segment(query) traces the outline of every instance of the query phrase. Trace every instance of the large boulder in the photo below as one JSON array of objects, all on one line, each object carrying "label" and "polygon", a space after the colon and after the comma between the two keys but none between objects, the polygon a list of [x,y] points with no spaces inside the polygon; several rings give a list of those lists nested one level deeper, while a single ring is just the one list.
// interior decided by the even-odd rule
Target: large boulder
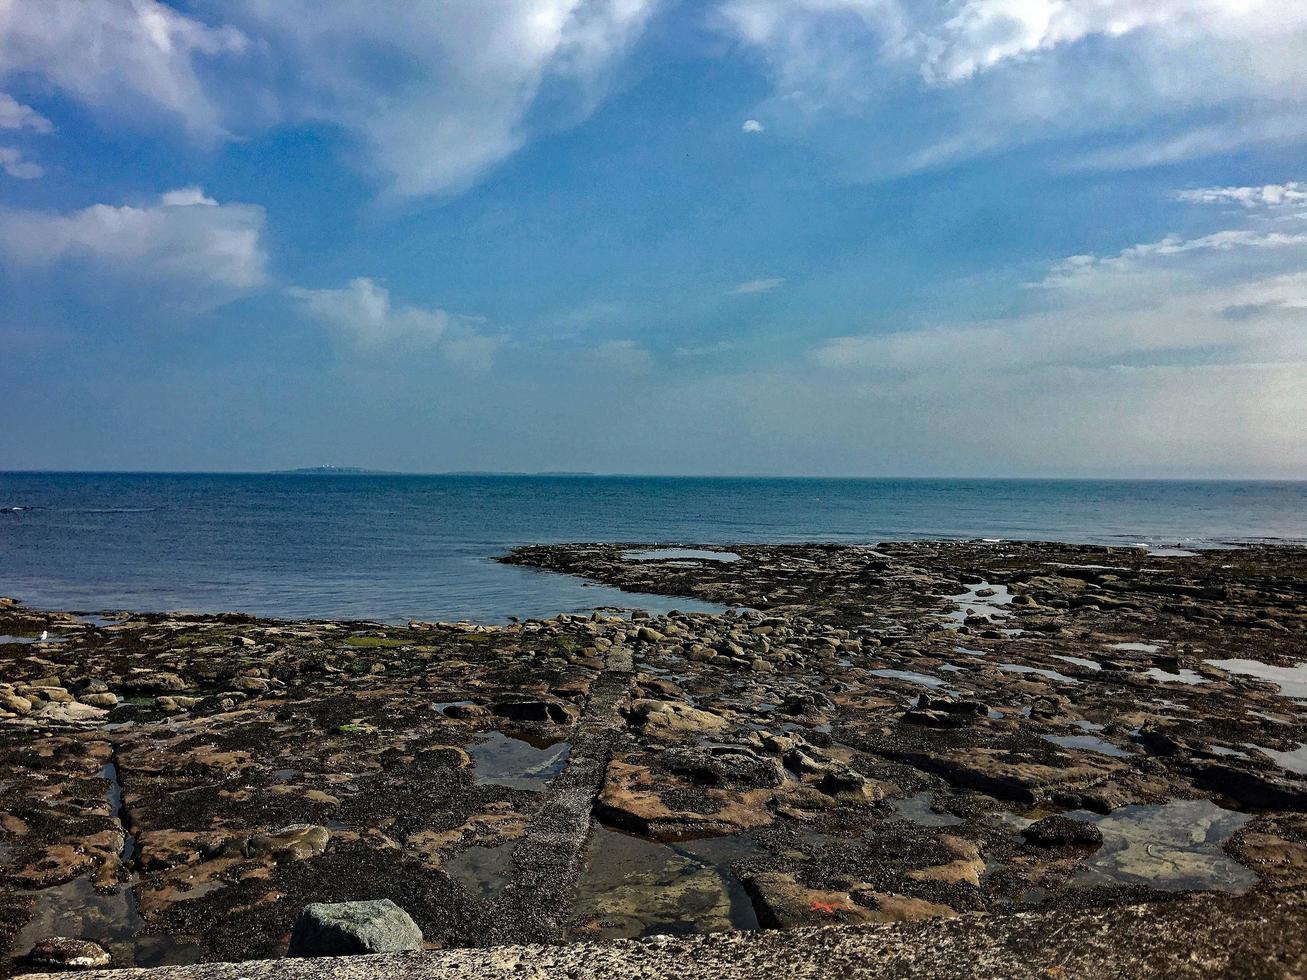
[{"label": "large boulder", "polygon": [[408,914],[389,899],[337,903],[315,903],[304,907],[294,924],[287,955],[298,957],[330,956],[398,952],[421,949],[423,934]]}]

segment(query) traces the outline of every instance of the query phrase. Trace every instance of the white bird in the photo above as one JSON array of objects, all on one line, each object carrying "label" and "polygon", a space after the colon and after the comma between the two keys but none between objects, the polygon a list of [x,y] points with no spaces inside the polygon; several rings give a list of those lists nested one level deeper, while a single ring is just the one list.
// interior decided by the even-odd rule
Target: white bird
[{"label": "white bird", "polygon": [[48,638],[48,630],[43,630],[40,637],[41,641],[45,642]]}]

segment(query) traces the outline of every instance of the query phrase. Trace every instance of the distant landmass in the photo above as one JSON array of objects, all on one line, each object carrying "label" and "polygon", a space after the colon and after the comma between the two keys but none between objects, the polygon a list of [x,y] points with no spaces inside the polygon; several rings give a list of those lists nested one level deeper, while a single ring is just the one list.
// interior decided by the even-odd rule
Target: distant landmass
[{"label": "distant landmass", "polygon": [[596,473],[587,471],[537,471],[533,472],[521,471],[486,471],[467,470],[463,471],[449,471],[439,475],[464,476],[529,476],[552,477],[589,477],[596,476]]},{"label": "distant landmass", "polygon": [[[272,471],[272,475],[426,475],[428,474],[405,474],[394,471],[375,470],[357,467],[348,467],[326,465],[321,466]],[[592,477],[598,475],[587,471],[549,471],[535,472],[462,470],[464,471],[449,471],[432,475],[463,476],[530,476],[553,477]]]},{"label": "distant landmass", "polygon": [[399,475],[392,472],[367,469],[356,467],[343,467],[326,465],[322,466],[273,471],[274,475]]}]

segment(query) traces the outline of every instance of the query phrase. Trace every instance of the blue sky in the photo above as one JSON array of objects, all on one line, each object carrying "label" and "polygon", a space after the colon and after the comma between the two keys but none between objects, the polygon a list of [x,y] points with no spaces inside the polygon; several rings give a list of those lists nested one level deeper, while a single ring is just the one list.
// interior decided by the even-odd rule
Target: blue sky
[{"label": "blue sky", "polygon": [[1290,0],[418,0],[360,4],[320,0],[0,0],[0,468],[261,469],[329,463],[426,472],[459,469],[761,474],[1307,477],[1307,8]]}]

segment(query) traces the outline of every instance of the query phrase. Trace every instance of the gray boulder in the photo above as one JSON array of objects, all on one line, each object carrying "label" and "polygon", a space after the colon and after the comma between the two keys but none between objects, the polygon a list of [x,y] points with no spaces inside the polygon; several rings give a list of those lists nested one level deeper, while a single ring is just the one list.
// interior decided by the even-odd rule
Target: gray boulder
[{"label": "gray boulder", "polygon": [[316,903],[306,906],[295,921],[287,955],[299,957],[331,956],[408,951],[422,948],[423,937],[418,927],[406,912],[389,899],[337,903]]}]

